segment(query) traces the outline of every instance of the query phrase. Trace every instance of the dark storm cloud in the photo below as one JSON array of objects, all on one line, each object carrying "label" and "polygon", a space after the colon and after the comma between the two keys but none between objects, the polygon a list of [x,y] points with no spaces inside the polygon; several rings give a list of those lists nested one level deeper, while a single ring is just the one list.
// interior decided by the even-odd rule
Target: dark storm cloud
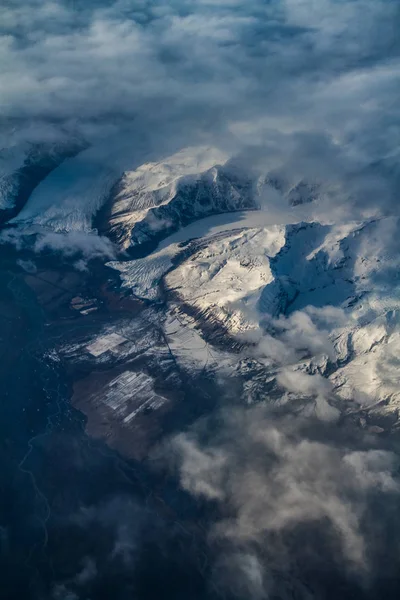
[{"label": "dark storm cloud", "polygon": [[147,525],[149,515],[147,511],[131,498],[124,496],[115,496],[98,504],[82,507],[79,511],[68,518],[63,524],[66,530],[73,531],[84,537],[84,542],[76,551],[68,564],[63,566],[69,576],[55,584],[52,591],[52,597],[56,600],[77,599],[86,598],[93,594],[98,598],[99,589],[109,577],[113,577],[118,581],[123,573],[133,571],[140,549],[143,530]]},{"label": "dark storm cloud", "polygon": [[[77,512],[64,519],[58,532],[61,539],[71,540],[71,536],[77,541],[66,561],[65,548],[59,556],[53,556],[53,563],[59,575],[54,583],[51,597],[55,600],[99,598],[173,598],[177,600],[188,598],[188,590],[193,591],[193,598],[203,598],[204,585],[198,571],[201,554],[201,545],[197,543],[190,531],[172,515],[159,510],[160,506],[147,498],[146,502],[132,495],[111,495],[107,499],[83,507]],[[62,547],[62,542],[57,545],[58,550]]]}]

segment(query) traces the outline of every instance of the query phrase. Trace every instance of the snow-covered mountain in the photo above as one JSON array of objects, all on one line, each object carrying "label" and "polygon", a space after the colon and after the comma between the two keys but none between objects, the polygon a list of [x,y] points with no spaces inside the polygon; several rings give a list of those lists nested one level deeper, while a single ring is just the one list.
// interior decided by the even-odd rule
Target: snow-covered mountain
[{"label": "snow-covered mountain", "polygon": [[[120,154],[111,159],[105,146],[98,148],[89,148],[62,163],[37,185],[25,206],[13,221],[19,225],[33,224],[57,231],[92,231],[97,218],[102,230],[124,249],[141,249],[142,258],[130,260],[126,257],[108,264],[121,273],[122,285],[138,297],[160,307],[165,334],[172,348],[195,369],[196,357],[190,349],[182,350],[181,339],[194,340],[204,369],[204,348],[208,348],[206,364],[214,369],[226,368],[246,379],[246,398],[266,398],[274,386],[277,397],[282,398],[280,371],[295,373],[319,374],[326,378],[336,401],[348,402],[347,408],[355,414],[378,409],[396,422],[398,398],[397,354],[400,349],[399,304],[399,252],[395,243],[399,229],[398,218],[385,216],[355,221],[316,220],[315,213],[307,208],[330,196],[322,184],[283,176],[284,169],[266,173],[243,167],[243,163],[214,148],[206,147],[187,148],[161,160],[140,164],[122,148]],[[242,214],[246,210],[257,216],[249,226],[244,218],[227,219],[224,228],[207,227],[194,234],[188,224],[209,217],[230,213]],[[12,177],[27,160],[26,155],[10,152],[6,155],[8,168],[3,185],[6,201],[12,206]],[[180,241],[168,241],[168,236],[179,229]],[[211,347],[215,356],[224,356],[223,360],[209,361]],[[163,239],[162,248],[149,253]]]},{"label": "snow-covered mountain", "polygon": [[110,198],[111,192],[126,170],[140,166],[149,152],[138,139],[133,141],[128,131],[125,135],[120,134],[103,141],[96,141],[85,147],[82,151],[63,162],[48,174],[32,192],[26,204],[12,222],[23,228],[32,226],[58,232],[86,232],[93,229],[95,216]]},{"label": "snow-covered mountain", "polygon": [[[118,151],[111,152],[108,143],[98,144],[71,152],[72,158],[61,145],[52,148],[49,157],[41,150],[5,151],[3,186],[3,202],[15,207],[12,222],[22,229],[34,227],[35,232],[43,229],[55,232],[88,232],[96,229],[108,237],[122,249],[140,249],[142,254],[156,246],[159,240],[197,220],[211,215],[258,209],[272,194],[278,203],[295,207],[316,200],[320,191],[320,185],[286,177],[280,172],[266,173],[247,165],[242,159],[230,156],[218,148],[206,146],[189,147],[156,161],[141,163],[147,151],[133,144],[128,136],[118,144]],[[16,204],[13,199],[22,185],[25,200]]]},{"label": "snow-covered mountain", "polygon": [[25,206],[12,221],[21,226],[32,225],[49,229],[56,232],[83,231],[90,231],[92,227],[93,217],[107,198],[113,185],[120,175],[122,170],[118,157],[111,158],[104,147],[93,146],[86,149],[77,155],[64,161],[60,166],[52,171],[34,190]]},{"label": "snow-covered mountain", "polygon": [[134,171],[125,172],[115,189],[115,193],[110,202],[104,232],[124,248],[134,248],[144,244],[148,246],[172,232],[196,220],[211,215],[242,210],[258,209],[266,194],[272,190],[285,204],[295,206],[317,200],[321,187],[315,183],[308,183],[302,180],[293,181],[277,173],[267,174],[243,166],[241,161],[236,158],[230,158],[217,148],[201,147],[187,148],[159,162],[145,164]]},{"label": "snow-covered mountain", "polygon": [[205,216],[244,209],[256,208],[257,204],[253,192],[253,182],[249,176],[230,162],[225,154],[214,148],[204,147],[187,148],[160,162],[146,164],[131,172],[126,172],[116,187],[115,197],[110,204],[106,233],[125,248],[131,248],[150,243],[187,224]]},{"label": "snow-covered mountain", "polygon": [[398,276],[400,259],[393,241],[400,225],[396,217],[388,217],[368,221],[333,224],[310,222],[226,231],[181,245],[173,244],[142,259],[110,264],[120,271],[125,285],[139,297],[166,302],[169,311],[191,331],[195,330],[214,351],[228,340],[235,355],[240,347],[239,363],[233,361],[241,375],[245,356],[255,362],[247,373],[246,396],[264,398],[271,393],[271,381],[277,387],[281,370],[293,372],[295,381],[303,373],[324,375],[336,402],[343,402],[344,410],[359,416],[362,424],[373,413],[376,431],[387,428],[376,424],[389,423],[391,428],[396,422],[399,400],[398,355],[400,348],[400,283]]},{"label": "snow-covered mountain", "polygon": [[0,149],[0,218],[3,222],[12,217],[17,215],[18,211],[22,209],[35,188],[43,180],[67,158],[76,155],[84,146],[84,142],[80,139],[65,138],[56,142],[34,143],[22,142]]}]

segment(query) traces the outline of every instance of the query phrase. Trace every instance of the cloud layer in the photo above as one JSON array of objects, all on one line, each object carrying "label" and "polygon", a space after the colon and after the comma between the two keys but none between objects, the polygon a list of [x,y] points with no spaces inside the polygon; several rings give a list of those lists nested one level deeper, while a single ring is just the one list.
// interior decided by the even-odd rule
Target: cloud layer
[{"label": "cloud layer", "polygon": [[[399,134],[395,119],[399,110],[395,102],[400,77],[397,3],[385,0],[285,0],[268,2],[253,0],[243,3],[232,0],[174,0],[170,2],[118,0],[114,2],[50,2],[9,0],[3,10],[1,52],[2,65],[0,106],[4,121],[38,127],[39,123],[83,128],[88,136],[129,123],[133,131],[145,135],[147,130],[159,127],[161,136],[168,129],[188,127],[192,136],[200,133],[217,134],[219,141],[227,136],[231,142],[273,144],[278,133],[283,138],[304,132],[331,136],[336,149],[348,144],[348,153],[355,161],[379,160],[395,151]],[[318,142],[309,139],[310,150],[316,157],[319,152]],[[302,149],[306,142],[299,139],[299,152],[307,162]]]},{"label": "cloud layer", "polygon": [[[1,115],[0,146],[8,147],[25,140],[37,141],[52,140],[67,133],[93,144],[102,174],[111,169],[113,177],[148,160],[158,160],[184,146],[202,143],[213,144],[237,155],[249,166],[259,165],[265,171],[278,171],[290,180],[306,179],[323,183],[324,193],[316,216],[325,220],[354,218],[384,212],[398,212],[400,111],[397,99],[400,82],[400,45],[397,32],[400,21],[398,2],[386,0],[250,0],[244,4],[235,0],[140,0],[95,1],[88,3],[67,1],[8,0],[2,14],[0,49],[0,111]],[[78,204],[87,205],[90,216],[105,200],[96,187],[102,176],[93,180],[82,198],[75,185],[82,168],[92,172],[89,156],[84,153],[81,160],[55,175],[51,182],[62,185],[57,174],[68,175],[66,194],[78,195]],[[50,185],[32,198],[25,219],[53,206],[61,221],[66,209],[59,210]],[[60,223],[49,224],[61,230]]]}]

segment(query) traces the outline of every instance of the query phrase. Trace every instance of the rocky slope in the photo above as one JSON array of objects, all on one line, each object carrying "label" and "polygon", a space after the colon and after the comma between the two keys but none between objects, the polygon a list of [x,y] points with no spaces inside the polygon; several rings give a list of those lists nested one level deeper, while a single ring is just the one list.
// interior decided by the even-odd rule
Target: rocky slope
[{"label": "rocky slope", "polygon": [[276,203],[294,207],[316,201],[321,196],[327,192],[321,184],[288,177],[284,169],[267,172],[258,166],[248,164],[239,157],[230,158],[218,149],[206,147],[196,147],[185,149],[161,161],[144,164],[135,170],[126,172],[115,187],[108,204],[106,224],[101,230],[125,249],[136,249],[142,246],[152,250],[157,242],[171,233],[199,219],[212,215],[237,211],[258,209],[273,197]]},{"label": "rocky slope", "polygon": [[105,231],[124,248],[133,248],[154,242],[183,226],[205,216],[226,212],[256,208],[257,204],[251,177],[229,161],[223,153],[213,148],[200,147],[186,149],[159,163],[149,163],[132,172],[126,172],[116,187],[115,197],[110,206],[108,224]]}]

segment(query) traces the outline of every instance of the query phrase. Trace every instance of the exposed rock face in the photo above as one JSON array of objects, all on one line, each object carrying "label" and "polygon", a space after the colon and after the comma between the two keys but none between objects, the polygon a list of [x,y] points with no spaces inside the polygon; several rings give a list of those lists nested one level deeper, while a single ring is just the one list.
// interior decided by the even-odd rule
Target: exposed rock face
[{"label": "exposed rock face", "polygon": [[263,202],[264,197],[272,192],[278,195],[283,204],[293,207],[315,201],[323,191],[318,183],[309,183],[304,180],[292,181],[277,173],[264,174],[255,168],[246,167],[236,158],[229,159],[221,152],[213,148],[197,147],[183,150],[161,162],[144,164],[134,171],[126,172],[115,187],[108,205],[106,225],[103,226],[103,231],[124,248],[137,248],[144,244],[151,249],[156,242],[176,230],[198,219],[219,213],[258,209]]},{"label": "exposed rock face", "polygon": [[182,151],[160,163],[145,164],[135,171],[125,173],[116,188],[115,198],[110,207],[108,234],[124,248],[140,246],[164,237],[171,232],[200,218],[219,213],[256,208],[257,202],[252,178],[230,163],[222,153],[212,148],[195,148]]}]

